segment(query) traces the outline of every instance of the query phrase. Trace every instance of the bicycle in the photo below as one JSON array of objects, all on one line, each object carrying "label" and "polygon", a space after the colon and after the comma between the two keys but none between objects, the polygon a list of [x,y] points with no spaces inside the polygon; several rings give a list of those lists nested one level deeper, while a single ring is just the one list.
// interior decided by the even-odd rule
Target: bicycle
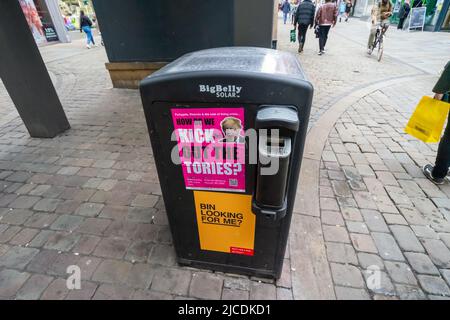
[{"label": "bicycle", "polygon": [[369,52],[370,56],[378,45],[377,60],[380,62],[382,58],[384,49],[384,40],[385,34],[389,26],[385,23],[378,25],[377,28],[375,37],[373,45],[370,48],[370,54]]}]

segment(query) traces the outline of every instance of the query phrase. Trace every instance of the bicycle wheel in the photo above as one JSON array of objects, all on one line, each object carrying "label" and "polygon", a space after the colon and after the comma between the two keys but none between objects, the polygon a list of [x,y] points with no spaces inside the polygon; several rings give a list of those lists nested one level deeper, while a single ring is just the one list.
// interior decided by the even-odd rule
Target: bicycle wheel
[{"label": "bicycle wheel", "polygon": [[383,41],[380,41],[378,47],[378,51],[377,58],[378,62],[380,62],[382,58],[384,49]]}]

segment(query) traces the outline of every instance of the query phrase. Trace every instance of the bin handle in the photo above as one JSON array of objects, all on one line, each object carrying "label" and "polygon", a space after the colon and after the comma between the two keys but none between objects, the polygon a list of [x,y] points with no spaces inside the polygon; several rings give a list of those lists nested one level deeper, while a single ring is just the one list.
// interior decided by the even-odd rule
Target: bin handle
[{"label": "bin handle", "polygon": [[252,211],[257,215],[263,216],[272,220],[275,221],[283,219],[286,215],[287,209],[287,200],[285,197],[283,205],[281,208],[271,208],[261,205],[257,203],[256,199],[253,199],[252,204]]}]

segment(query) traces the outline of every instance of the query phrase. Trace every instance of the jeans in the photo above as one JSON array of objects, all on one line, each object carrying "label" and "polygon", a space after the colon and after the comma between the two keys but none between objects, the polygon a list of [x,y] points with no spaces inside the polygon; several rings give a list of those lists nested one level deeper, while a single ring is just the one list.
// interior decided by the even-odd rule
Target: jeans
[{"label": "jeans", "polygon": [[285,24],[286,24],[288,13],[283,13],[284,23]]},{"label": "jeans", "polygon": [[435,178],[444,178],[447,174],[448,170],[450,166],[450,113],[448,118],[449,122],[447,125],[438,147],[437,155],[434,168],[431,175]]},{"label": "jeans", "polygon": [[323,25],[319,26],[319,45],[320,51],[324,51],[325,46],[328,38],[328,34],[331,27],[332,26],[321,26]]},{"label": "jeans", "polygon": [[303,46],[305,42],[307,30],[309,25],[301,24],[299,24],[298,29],[298,39],[299,43]]},{"label": "jeans", "polygon": [[81,29],[86,33],[87,39],[87,44],[89,45],[91,43],[95,45],[94,39],[92,33],[91,28],[89,26],[85,26]]}]

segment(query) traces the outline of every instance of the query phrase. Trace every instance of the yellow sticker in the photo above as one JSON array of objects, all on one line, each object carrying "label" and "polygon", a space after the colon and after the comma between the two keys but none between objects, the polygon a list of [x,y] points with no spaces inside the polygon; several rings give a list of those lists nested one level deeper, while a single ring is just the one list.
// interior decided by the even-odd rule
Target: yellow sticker
[{"label": "yellow sticker", "polygon": [[248,195],[225,193],[198,191],[194,191],[194,195],[198,228],[200,241],[201,250],[207,250],[254,256],[255,216],[251,209],[252,196]]}]

